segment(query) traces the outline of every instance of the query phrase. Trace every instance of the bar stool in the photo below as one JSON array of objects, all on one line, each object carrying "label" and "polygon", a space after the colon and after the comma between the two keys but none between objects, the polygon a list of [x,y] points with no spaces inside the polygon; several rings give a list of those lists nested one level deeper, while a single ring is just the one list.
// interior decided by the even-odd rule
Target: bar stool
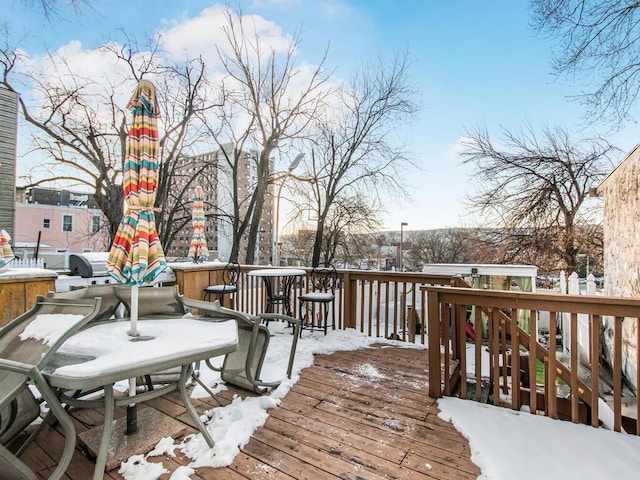
[{"label": "bar stool", "polygon": [[[332,329],[335,329],[335,316],[333,306],[335,298],[335,289],[337,281],[337,272],[334,266],[325,267],[315,266],[312,271],[308,281],[312,289],[308,292],[298,296],[300,317],[302,325],[302,329],[308,328],[313,331],[315,328],[324,330],[324,334],[327,334],[329,315],[329,306],[331,306],[331,315]],[[322,318],[316,318],[316,304],[322,305]],[[309,305],[311,308],[311,317],[309,320]]]},{"label": "bar stool", "polygon": [[213,294],[216,295],[220,302],[221,306],[224,306],[224,295],[233,294],[237,292],[237,283],[240,272],[240,265],[235,262],[229,262],[225,267],[222,273],[222,282],[224,283],[209,286],[204,289],[204,295],[203,299],[205,300]]}]

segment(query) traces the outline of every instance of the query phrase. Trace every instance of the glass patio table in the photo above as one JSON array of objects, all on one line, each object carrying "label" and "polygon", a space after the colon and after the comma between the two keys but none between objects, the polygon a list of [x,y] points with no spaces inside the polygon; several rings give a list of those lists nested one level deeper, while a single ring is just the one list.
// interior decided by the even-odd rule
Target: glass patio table
[{"label": "glass patio table", "polygon": [[306,275],[306,271],[302,269],[286,268],[269,268],[265,269],[250,270],[247,275],[262,278],[265,286],[266,302],[266,313],[274,313],[274,309],[275,305],[282,304],[287,315],[293,318],[291,307],[291,293],[298,277]]},{"label": "glass patio table", "polygon": [[[102,479],[107,457],[116,406],[124,406],[152,399],[178,389],[185,407],[210,447],[214,445],[213,440],[189,399],[186,385],[191,373],[193,363],[236,351],[238,341],[237,322],[233,320],[200,319],[186,317],[179,318],[144,320],[139,323],[141,332],[152,339],[145,341],[133,341],[127,333],[130,326],[128,320],[112,321],[96,324],[73,335],[63,343],[43,372],[50,385],[58,390],[62,402],[72,406],[88,408],[104,408],[104,426],[94,472],[94,479]],[[178,380],[151,390],[131,396],[114,398],[113,387],[116,382],[149,375],[173,368],[181,368]],[[88,392],[104,389],[104,397],[99,399],[88,399],[65,393],[76,391]]]}]

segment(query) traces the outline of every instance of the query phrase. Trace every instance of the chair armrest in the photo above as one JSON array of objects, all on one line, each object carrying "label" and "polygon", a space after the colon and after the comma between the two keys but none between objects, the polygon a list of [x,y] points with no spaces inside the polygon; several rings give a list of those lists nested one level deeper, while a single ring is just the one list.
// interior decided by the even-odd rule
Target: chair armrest
[{"label": "chair armrest", "polygon": [[0,369],[15,373],[25,374],[25,375],[29,376],[33,371],[37,367],[25,363],[7,359],[0,358]]},{"label": "chair armrest", "polygon": [[301,320],[296,318],[291,317],[287,315],[274,313],[262,313],[255,316],[255,318],[261,319],[272,320],[283,320],[296,325],[301,325]]},{"label": "chair armrest", "polygon": [[207,314],[213,314],[212,316],[224,317],[228,315],[225,310],[220,304],[218,300],[211,302],[199,300],[183,297],[181,297],[181,301],[183,305],[187,311],[192,311],[193,309],[197,309],[201,311],[203,315],[207,316]]}]

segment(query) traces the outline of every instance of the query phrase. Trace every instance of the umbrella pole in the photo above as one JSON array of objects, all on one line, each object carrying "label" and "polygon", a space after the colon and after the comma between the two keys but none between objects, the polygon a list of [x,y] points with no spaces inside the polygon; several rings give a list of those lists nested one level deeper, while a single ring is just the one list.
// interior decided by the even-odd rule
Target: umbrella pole
[{"label": "umbrella pole", "polygon": [[[135,337],[138,335],[137,329],[138,307],[138,289],[139,287],[137,283],[132,285],[131,298],[130,327],[129,335]],[[127,405],[126,414],[126,426],[125,435],[135,434],[138,430],[137,421],[137,405],[134,403]],[[134,397],[136,393],[136,379],[132,377],[129,381],[129,396]]]},{"label": "umbrella pole", "polygon": [[[129,435],[138,432],[137,417],[137,404],[133,403],[128,405],[126,411],[126,426],[125,435]],[[136,378],[130,378],[129,381],[129,396],[131,397],[135,396],[136,392]]]},{"label": "umbrella pole", "polygon": [[138,310],[139,290],[139,285],[136,283],[131,286],[131,301],[130,324],[130,331],[127,333],[131,336],[136,337],[138,334],[137,330]]}]

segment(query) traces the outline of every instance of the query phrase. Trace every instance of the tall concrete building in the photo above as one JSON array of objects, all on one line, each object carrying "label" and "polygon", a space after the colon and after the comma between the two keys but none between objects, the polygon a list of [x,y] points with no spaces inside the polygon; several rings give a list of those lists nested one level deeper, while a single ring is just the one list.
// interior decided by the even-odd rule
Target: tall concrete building
[{"label": "tall concrete building", "polygon": [[[222,151],[218,150],[198,155],[179,158],[175,172],[176,187],[182,187],[196,175],[193,186],[200,185],[204,189],[205,234],[210,252],[210,260],[217,258],[222,261],[227,261],[230,256],[233,238],[232,226],[234,178]],[[257,180],[256,151],[242,153],[242,159],[240,163],[235,184],[239,194],[238,198],[248,200],[240,205],[241,216],[245,214],[249,198],[256,186]],[[258,254],[257,263],[264,265],[272,263],[273,205],[270,188],[260,223],[260,231],[256,247]],[[186,257],[192,235],[190,222],[177,234],[174,242],[166,254],[173,257]],[[239,261],[244,261],[246,254],[246,237],[240,242]],[[227,148],[232,149],[230,144]]]},{"label": "tall concrete building", "polygon": [[0,229],[6,230],[13,239],[14,234],[15,212],[15,188],[16,170],[17,136],[18,101],[20,96],[16,93],[0,86]]}]

